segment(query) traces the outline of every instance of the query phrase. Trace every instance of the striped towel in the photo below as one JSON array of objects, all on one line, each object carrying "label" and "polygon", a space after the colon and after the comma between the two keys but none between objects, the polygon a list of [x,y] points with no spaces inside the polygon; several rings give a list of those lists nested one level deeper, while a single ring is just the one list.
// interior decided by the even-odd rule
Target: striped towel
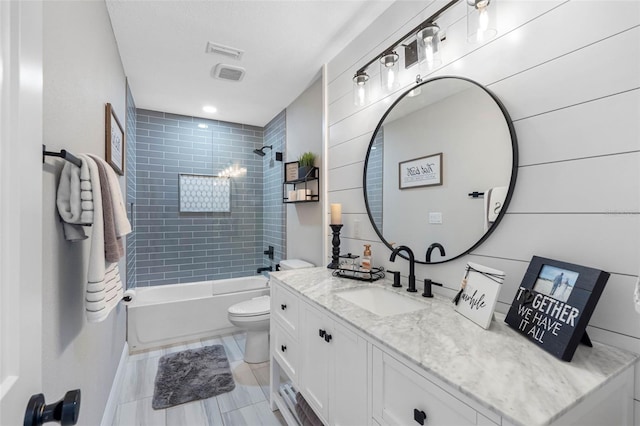
[{"label": "striped towel", "polygon": [[89,257],[89,264],[85,297],[85,307],[88,322],[99,322],[105,319],[122,298],[123,288],[120,277],[118,263],[114,262],[107,262],[105,258],[105,246],[101,186],[98,167],[94,160],[83,154],[78,155],[88,166],[93,194],[97,195],[93,198],[94,210],[94,216]]}]

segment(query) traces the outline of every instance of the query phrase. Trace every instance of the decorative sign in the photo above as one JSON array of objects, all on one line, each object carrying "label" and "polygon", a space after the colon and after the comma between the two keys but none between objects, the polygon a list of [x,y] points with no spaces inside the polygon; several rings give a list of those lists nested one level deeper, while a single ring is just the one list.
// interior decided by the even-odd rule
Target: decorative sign
[{"label": "decorative sign", "polygon": [[600,297],[610,274],[606,272],[582,266],[534,256],[531,261],[506,317],[505,322],[548,352],[565,361],[571,361],[577,347],[581,341],[591,347],[591,343],[586,333],[586,327]]},{"label": "decorative sign", "polygon": [[119,175],[123,175],[125,167],[125,133],[110,103],[106,103],[105,126],[105,144],[106,160]]},{"label": "decorative sign", "polygon": [[399,163],[399,189],[403,189],[428,186],[433,186],[442,185],[443,181],[442,168],[442,153],[438,153],[433,155],[414,159]]},{"label": "decorative sign", "polygon": [[227,177],[204,175],[179,174],[179,208],[180,212],[230,212],[230,183],[231,179]]},{"label": "decorative sign", "polygon": [[463,280],[463,287],[459,294],[454,301],[456,304],[455,310],[477,324],[486,329],[489,328],[494,312],[501,286],[504,280],[505,274],[504,272],[470,262],[466,266],[465,274]]},{"label": "decorative sign", "polygon": [[296,161],[292,162],[285,163],[285,182],[287,182],[294,181],[298,179],[298,173],[299,163]]}]

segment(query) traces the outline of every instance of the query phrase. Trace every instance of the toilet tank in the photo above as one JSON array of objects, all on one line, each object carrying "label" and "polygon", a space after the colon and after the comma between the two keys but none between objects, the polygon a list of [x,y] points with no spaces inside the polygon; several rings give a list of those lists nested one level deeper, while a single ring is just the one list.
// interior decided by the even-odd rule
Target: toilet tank
[{"label": "toilet tank", "polygon": [[314,267],[314,265],[310,263],[300,259],[286,259],[280,261],[280,270],[286,270],[301,269]]}]

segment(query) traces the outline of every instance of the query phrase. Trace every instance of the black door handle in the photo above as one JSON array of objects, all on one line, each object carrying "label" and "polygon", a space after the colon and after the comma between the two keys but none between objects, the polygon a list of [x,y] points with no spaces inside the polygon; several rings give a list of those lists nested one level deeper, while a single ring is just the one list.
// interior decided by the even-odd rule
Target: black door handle
[{"label": "black door handle", "polygon": [[324,336],[325,338],[326,332],[324,329],[319,329],[319,337],[323,338]]},{"label": "black door handle", "polygon": [[281,345],[281,351],[284,352],[286,351],[287,347],[286,345]]},{"label": "black door handle", "polygon": [[324,337],[324,339],[328,344],[332,339],[332,335],[327,333],[326,333]]},{"label": "black door handle", "polygon": [[64,398],[52,404],[46,405],[44,395],[42,394],[36,394],[31,396],[26,409],[24,421],[24,426],[39,426],[44,423],[56,421],[63,425],[75,425],[78,420],[81,398],[81,392],[79,388],[75,390],[69,391],[65,394]]},{"label": "black door handle", "polygon": [[426,420],[427,416],[425,412],[417,409],[414,409],[414,420],[421,425],[424,425],[424,421]]},{"label": "black door handle", "polygon": [[281,304],[281,310],[286,310],[287,306],[286,304]]}]

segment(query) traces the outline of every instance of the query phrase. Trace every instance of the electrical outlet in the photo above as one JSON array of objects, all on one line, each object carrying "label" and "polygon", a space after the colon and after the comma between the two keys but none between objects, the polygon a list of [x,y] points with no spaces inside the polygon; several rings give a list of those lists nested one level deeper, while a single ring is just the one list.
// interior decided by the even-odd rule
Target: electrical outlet
[{"label": "electrical outlet", "polygon": [[442,224],[443,221],[442,214],[441,212],[429,212],[429,218],[428,216],[429,224]]}]

